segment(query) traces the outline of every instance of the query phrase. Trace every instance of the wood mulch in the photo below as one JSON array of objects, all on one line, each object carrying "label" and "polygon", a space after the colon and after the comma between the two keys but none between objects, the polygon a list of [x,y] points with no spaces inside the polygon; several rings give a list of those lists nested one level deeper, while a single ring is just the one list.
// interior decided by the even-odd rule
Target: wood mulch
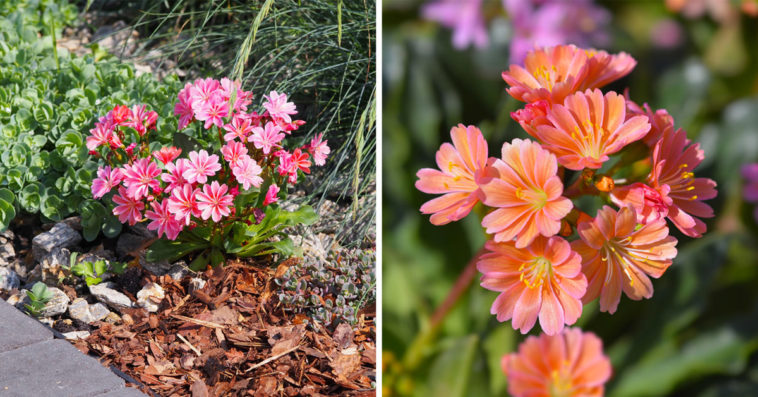
[{"label": "wood mulch", "polygon": [[90,337],[72,342],[82,352],[99,356],[102,364],[114,366],[144,385],[143,391],[162,396],[190,395],[195,396],[317,396],[325,395],[373,396],[376,370],[376,330],[374,320],[375,313],[361,313],[357,325],[341,324],[331,331],[316,325],[307,326],[304,316],[292,315],[278,301],[275,277],[284,273],[291,261],[286,261],[275,269],[236,262],[207,270],[201,277],[207,281],[202,289],[192,291],[189,276],[178,282],[168,276],[157,277],[146,273],[142,283],[156,282],[164,288],[166,295],[157,313],[149,313],[143,309],[127,309],[122,312],[122,321],[116,325],[103,322],[95,323]]}]

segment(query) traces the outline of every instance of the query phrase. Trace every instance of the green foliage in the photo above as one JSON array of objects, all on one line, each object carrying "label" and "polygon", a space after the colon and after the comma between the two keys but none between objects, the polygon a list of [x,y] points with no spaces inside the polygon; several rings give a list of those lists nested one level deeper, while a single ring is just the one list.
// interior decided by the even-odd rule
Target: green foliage
[{"label": "green foliage", "polygon": [[[195,77],[218,76],[241,76],[242,84],[259,98],[273,90],[289,93],[300,111],[300,118],[308,121],[297,133],[304,141],[322,132],[332,150],[326,169],[313,178],[318,180],[307,200],[315,206],[326,197],[327,192],[337,192],[344,200],[370,194],[374,186],[376,143],[375,106],[376,53],[375,26],[376,2],[359,0],[328,1],[324,0],[300,1],[295,0],[250,2],[241,0],[221,1],[182,0],[168,3],[138,0],[120,3],[119,7],[132,11],[145,10],[132,25],[144,38],[141,56],[156,48]],[[370,200],[363,205],[355,205],[351,215],[337,231],[344,245],[358,244],[360,239],[347,240],[350,230],[356,226],[365,235],[375,228],[374,202]]]},{"label": "green foliage", "polygon": [[38,317],[44,309],[47,303],[53,297],[53,293],[49,290],[45,284],[41,282],[36,282],[33,286],[31,290],[27,291],[27,296],[31,302],[24,305],[30,315]]},{"label": "green foliage", "polygon": [[113,274],[122,274],[126,268],[127,264],[119,262],[107,262],[104,260],[98,260],[94,262],[87,261],[83,261],[77,264],[74,264],[76,257],[72,255],[71,268],[72,273],[81,277],[85,277],[85,283],[89,286],[98,284],[103,281],[102,277],[105,273],[109,272]]},{"label": "green foliage", "polygon": [[[297,252],[291,241],[284,232],[285,228],[300,225],[310,225],[319,218],[311,206],[305,205],[293,212],[283,211],[276,203],[265,207],[264,218],[258,223],[233,222],[222,227],[217,224],[185,230],[175,241],[163,239],[157,241],[150,246],[146,254],[146,260],[153,262],[164,260],[172,261],[196,252],[194,260],[189,264],[192,270],[203,270],[208,265],[215,266],[223,263],[226,254],[241,257],[248,257],[272,254],[278,254],[284,257],[289,257]],[[251,201],[258,200],[262,201],[266,191],[262,188],[263,194],[251,194]]]},{"label": "green foliage", "polygon": [[[37,1],[20,2],[16,11],[0,19],[0,146],[4,148],[0,158],[0,228],[5,228],[19,211],[43,216],[43,220],[56,221],[72,214],[82,214],[83,236],[90,242],[101,232],[112,238],[122,230],[119,222],[100,204],[92,200],[90,185],[99,165],[88,155],[85,140],[97,117],[118,104],[145,103],[162,114],[171,115],[179,83],[174,75],[159,83],[149,74],[136,77],[133,66],[111,59],[95,60],[92,55],[76,57],[61,49],[55,54],[52,38],[46,35],[45,24],[27,15],[36,13]],[[170,142],[176,129],[176,120],[172,117],[166,117],[159,121],[155,141]],[[60,22],[70,22],[71,6],[60,6]]]}]

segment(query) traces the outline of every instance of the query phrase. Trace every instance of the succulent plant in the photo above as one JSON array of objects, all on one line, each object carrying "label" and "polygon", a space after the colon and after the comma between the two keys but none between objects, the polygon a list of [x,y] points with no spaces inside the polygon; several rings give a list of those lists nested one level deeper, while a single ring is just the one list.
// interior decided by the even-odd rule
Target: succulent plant
[{"label": "succulent plant", "polygon": [[280,288],[279,301],[291,311],[307,315],[309,319],[326,327],[331,328],[344,321],[352,325],[358,321],[358,313],[363,307],[376,300],[375,254],[373,250],[355,250],[346,250],[330,255],[325,262],[312,259],[306,261],[301,264],[290,267],[283,276],[274,280]]}]

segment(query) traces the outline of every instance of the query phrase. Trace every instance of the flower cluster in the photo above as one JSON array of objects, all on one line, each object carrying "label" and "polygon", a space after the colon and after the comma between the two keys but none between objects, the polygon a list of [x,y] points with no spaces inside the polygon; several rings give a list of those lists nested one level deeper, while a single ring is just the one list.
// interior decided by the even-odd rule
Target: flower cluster
[{"label": "flower cluster", "polygon": [[225,221],[260,222],[261,208],[245,207],[237,214],[235,199],[240,193],[258,191],[266,197],[259,201],[262,207],[277,202],[280,190],[297,182],[298,172],[310,173],[311,155],[316,165],[323,165],[330,149],[320,134],[303,147],[288,151],[282,146],[283,140],[305,122],[291,119],[297,112],[294,104],[288,101],[286,95],[273,91],[264,99],[262,113],[250,110],[253,94],[240,89],[240,83],[224,78],[220,80],[205,78],[187,84],[179,93],[174,112],[178,119],[178,129],[182,130],[197,120],[210,138],[218,137],[218,154],[213,148],[191,151],[181,158],[182,150],[174,146],[156,147],[150,144],[149,130],[155,129],[158,113],[147,110],[145,105],[127,106],[119,105],[98,120],[86,141],[91,154],[103,158],[107,165],[100,167],[92,184],[92,194],[97,199],[110,194],[114,207],[112,211],[122,223],[132,225],[146,220],[150,222],[147,227],[170,240],[175,240],[184,228]]},{"label": "flower cluster", "polygon": [[[616,92],[602,92],[599,88],[630,73],[637,62],[625,53],[615,54],[568,45],[533,50],[526,57],[525,66],[512,65],[503,75],[510,95],[528,104],[511,115],[534,140],[515,139],[503,145],[499,157],[489,157],[486,141],[477,127],[460,125],[451,129],[452,144],[444,143],[436,154],[438,169],[420,169],[416,186],[422,192],[442,195],[420,207],[436,226],[464,218],[478,202],[489,209],[480,223],[491,237],[478,261],[482,287],[500,292],[490,311],[501,321],[512,320],[512,326],[526,334],[538,321],[546,335],[558,335],[581,316],[583,305],[599,298],[600,310],[614,314],[623,293],[635,301],[653,296],[652,278],[660,278],[675,258],[677,240],[670,234],[667,220],[686,236],[700,238],[707,228],[701,218],[713,217],[713,210],[702,201],[716,197],[715,181],[695,177],[694,170],[705,157],[699,145],[688,140],[685,131],[674,128],[673,118],[664,110],[652,111],[648,105],[640,106]],[[600,208],[594,217],[580,210],[573,200],[586,195],[598,196],[613,204]]]}]

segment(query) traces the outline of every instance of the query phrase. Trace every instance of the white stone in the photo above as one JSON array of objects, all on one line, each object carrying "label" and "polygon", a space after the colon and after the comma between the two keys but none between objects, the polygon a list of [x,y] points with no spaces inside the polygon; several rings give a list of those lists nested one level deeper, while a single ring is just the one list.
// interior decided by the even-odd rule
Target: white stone
[{"label": "white stone", "polygon": [[165,293],[163,289],[160,285],[154,283],[150,283],[137,293],[137,304],[145,309],[149,312],[157,312],[160,304],[165,297]]},{"label": "white stone", "polygon": [[126,308],[132,308],[133,304],[129,297],[120,292],[112,288],[115,287],[115,283],[108,282],[90,286],[89,288],[90,292],[94,297],[112,308],[119,310]]},{"label": "white stone", "polygon": [[69,316],[73,319],[88,324],[101,320],[107,317],[110,312],[106,306],[100,302],[90,305],[84,298],[77,298],[68,307]]},{"label": "white stone", "polygon": [[20,287],[20,281],[18,275],[12,270],[8,268],[4,267],[0,267],[0,290],[9,290]]}]

